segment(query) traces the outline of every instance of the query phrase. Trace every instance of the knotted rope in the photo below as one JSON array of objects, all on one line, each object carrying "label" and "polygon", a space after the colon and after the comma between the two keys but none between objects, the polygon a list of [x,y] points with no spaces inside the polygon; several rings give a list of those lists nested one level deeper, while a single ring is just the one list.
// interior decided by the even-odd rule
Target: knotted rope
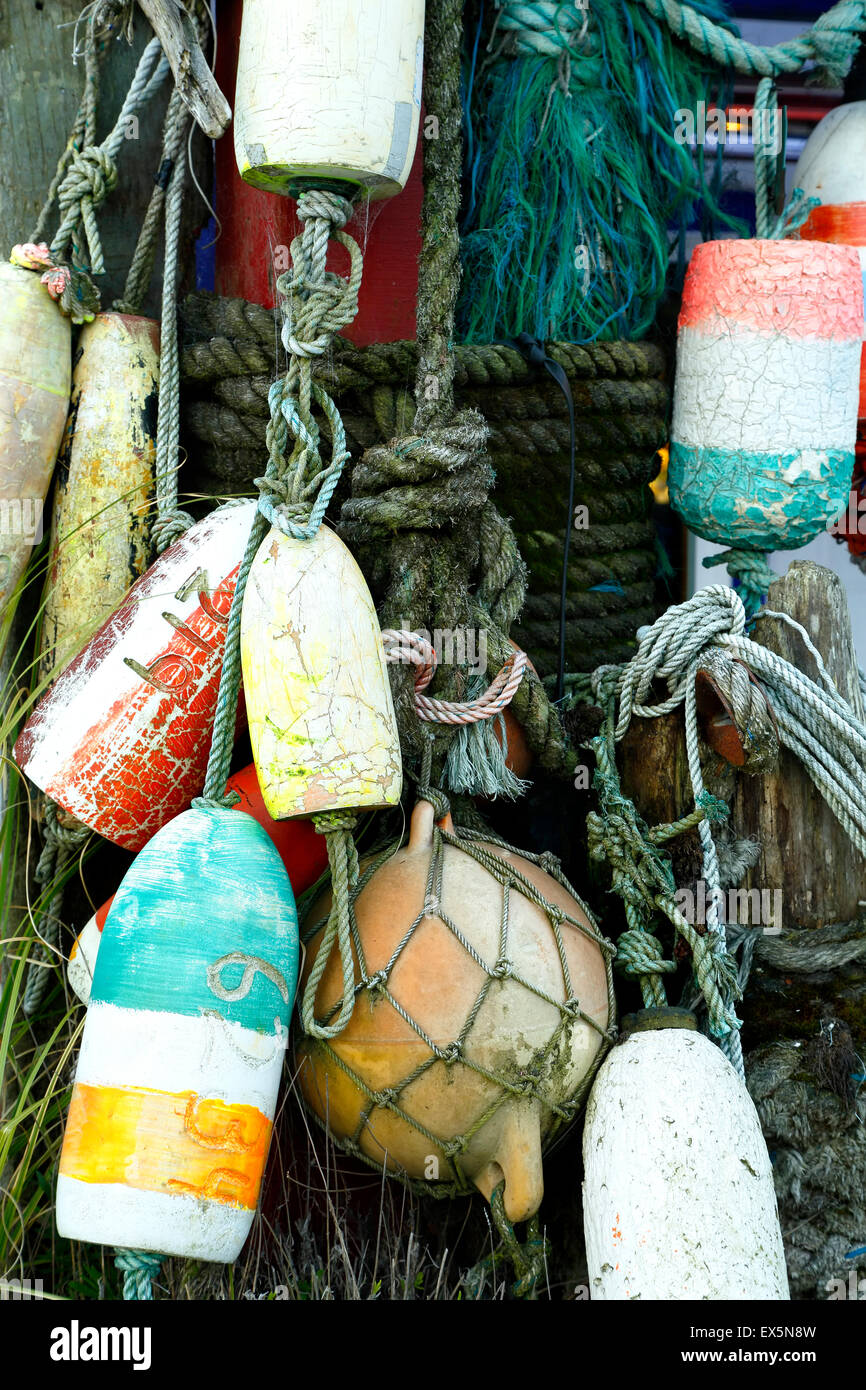
[{"label": "knotted rope", "polygon": [[158,1278],[163,1261],[167,1257],[151,1252],[120,1248],[115,1250],[115,1266],[124,1274],[123,1287],[123,1300],[153,1300],[153,1282]]},{"label": "knotted rope", "polygon": [[[626,733],[633,716],[652,718],[685,705],[686,747],[696,811],[705,811],[697,826],[704,854],[703,874],[707,885],[707,926],[716,946],[702,962],[696,954],[696,973],[710,1010],[710,1030],[724,1039],[723,1021],[733,1029],[729,967],[724,962],[725,924],[719,919],[719,862],[709,823],[721,808],[706,799],[699,757],[695,678],[705,668],[725,684],[737,722],[757,711],[762,719],[771,718],[782,744],[794,752],[860,853],[866,855],[866,794],[861,777],[866,753],[866,728],[829,678],[820,655],[804,629],[786,614],[764,609],[762,616],[787,623],[799,633],[817,668],[818,681],[813,681],[791,664],[745,636],[747,615],[738,594],[724,586],[709,586],[683,604],[671,608],[650,627],[641,630],[636,658],[622,667],[600,667],[587,681],[572,683],[578,699],[592,697],[606,707],[607,728],[593,743],[599,763],[598,783],[602,804],[601,816],[592,821],[593,853],[609,860],[619,876],[615,885],[625,899],[630,931],[629,904],[662,907],[679,933],[687,936],[662,899],[673,884],[648,848],[641,860],[642,844],[653,839],[619,791],[613,749]],[[642,956],[638,944],[629,937],[623,954],[643,967],[641,981],[662,972],[654,945],[646,942]],[[763,695],[758,703],[744,690],[739,665],[759,679]],[[724,1010],[711,1002],[699,971],[711,985],[714,978]],[[650,701],[655,680],[666,681],[669,697]],[[662,985],[647,980],[644,997],[656,998]]]},{"label": "knotted rope", "polygon": [[424,696],[423,692],[432,681],[438,660],[435,650],[426,639],[415,633],[385,629],[381,634],[388,662],[409,662],[419,668],[415,678],[415,708],[419,719],[429,722],[457,724],[470,724],[494,718],[510,703],[523,677],[527,662],[526,654],[516,649],[483,694],[468,702],[443,701]]}]

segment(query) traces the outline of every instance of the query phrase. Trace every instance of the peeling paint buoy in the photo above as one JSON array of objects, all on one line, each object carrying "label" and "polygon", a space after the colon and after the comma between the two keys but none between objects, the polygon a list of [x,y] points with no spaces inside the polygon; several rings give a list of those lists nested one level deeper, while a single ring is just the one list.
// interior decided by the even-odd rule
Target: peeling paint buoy
[{"label": "peeling paint buoy", "polygon": [[770,551],[803,546],[831,524],[848,503],[856,437],[863,313],[863,290],[859,259],[854,248],[817,242],[782,240],[725,240],[703,243],[694,250],[685,283],[679,325],[672,437],[668,477],[671,504],[693,532],[709,540],[743,550]]},{"label": "peeling paint buoy", "polygon": [[265,806],[275,820],[349,808],[381,808],[398,803],[403,782],[400,747],[379,622],[365,579],[349,550],[330,528],[323,525],[312,539],[294,540],[273,527],[259,548],[249,574],[242,608],[241,647],[246,708],[255,764]]},{"label": "peeling paint buoy", "polygon": [[126,598],[38,703],[13,750],[19,767],[43,791],[80,822],[128,850],[139,850],[171,817],[181,812],[203,788],[217,699],[225,635],[237,575],[247,541],[255,502],[220,508],[177,539],[131,588]]},{"label": "peeling paint buoy", "polygon": [[102,934],[60,1160],[57,1193],[57,1229],[66,1238],[228,1263],[237,1258],[254,1216],[269,1145],[297,977],[298,945],[294,900],[288,878],[271,841],[252,817],[214,808],[192,808],[163,827],[138,856],[116,894]]},{"label": "peeling paint buoy", "polygon": [[71,324],[48,295],[37,274],[18,266],[0,261],[0,616],[25,569],[34,542],[42,533],[42,508],[62,438],[67,414],[71,381]]},{"label": "peeling paint buoy", "polygon": [[747,1091],[718,1047],[697,1031],[694,1016],[683,1010],[646,1010],[623,1020],[621,1037],[600,1068],[588,1101],[583,1143],[584,1167],[583,1207],[591,1299],[596,1300],[788,1300],[789,1292],[771,1166],[755,1107]]},{"label": "peeling paint buoy", "polygon": [[245,181],[269,192],[287,194],[298,179],[338,180],[375,199],[393,196],[405,186],[413,160],[420,116],[424,23],[424,0],[293,0],[290,15],[283,0],[244,0],[235,97],[234,138],[238,170]]},{"label": "peeling paint buoy", "polygon": [[49,585],[43,620],[42,669],[46,675],[66,665],[117,607],[146,567],[150,509],[154,488],[156,413],[159,366],[159,324],[147,318],[105,312],[82,327],[76,353],[69,415],[58,461],[51,527]]}]

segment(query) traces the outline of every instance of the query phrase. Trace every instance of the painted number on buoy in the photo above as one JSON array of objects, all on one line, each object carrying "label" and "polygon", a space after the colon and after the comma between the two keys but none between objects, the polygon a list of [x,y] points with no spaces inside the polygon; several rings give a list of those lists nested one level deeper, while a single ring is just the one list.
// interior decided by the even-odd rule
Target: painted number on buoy
[{"label": "painted number on buoy", "polygon": [[[141,678],[163,693],[177,696],[194,674],[194,666],[189,657],[171,649],[159,655],[147,668],[133,658],[125,657],[124,662]],[[233,575],[226,578],[214,592],[212,600],[210,596],[206,569],[199,569],[176,591],[175,598],[180,602],[186,601],[192,592],[196,592],[201,610],[207,619],[223,627],[227,626],[231,604]],[[194,647],[212,656],[216,648],[185,621],[167,610],[162,615],[166,622]],[[173,679],[170,683],[163,677],[171,671],[180,671],[180,679]]]}]

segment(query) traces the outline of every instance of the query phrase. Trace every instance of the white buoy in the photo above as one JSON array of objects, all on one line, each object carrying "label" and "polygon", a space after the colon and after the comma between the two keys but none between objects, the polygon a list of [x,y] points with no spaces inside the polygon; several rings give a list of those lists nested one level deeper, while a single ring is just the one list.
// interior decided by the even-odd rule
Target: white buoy
[{"label": "white buoy", "polygon": [[838,205],[866,201],[866,100],[844,104],[835,108],[821,120],[809,137],[789,179],[790,191],[797,186],[808,196],[818,196],[824,205]]},{"label": "white buoy", "polygon": [[588,1102],[583,1144],[585,1175],[583,1193],[585,1232],[591,1298],[595,1300],[788,1300],[788,1283],[770,1161],[753,1101],[720,1049],[696,1030],[694,1017],[682,1010],[651,1010],[622,1021],[625,1038],[614,1047],[600,1069]]},{"label": "white buoy", "polygon": [[238,58],[234,127],[235,153],[240,175],[254,187],[286,195],[297,178],[337,180],[356,186],[375,200],[391,196],[402,190],[412,166],[419,124],[423,59],[424,0],[291,0],[245,0]]}]

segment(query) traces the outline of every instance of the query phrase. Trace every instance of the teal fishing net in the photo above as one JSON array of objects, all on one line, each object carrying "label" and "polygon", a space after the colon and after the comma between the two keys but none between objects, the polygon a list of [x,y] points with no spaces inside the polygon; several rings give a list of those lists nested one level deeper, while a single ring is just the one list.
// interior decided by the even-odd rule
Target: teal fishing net
[{"label": "teal fishing net", "polygon": [[[745,235],[746,229],[720,210],[723,145],[683,143],[682,110],[724,108],[732,99],[726,77],[630,0],[589,0],[587,8],[572,4],[473,1],[467,12],[463,76],[465,153],[462,240],[464,274],[457,326],[464,342],[491,342],[522,333],[577,342],[641,336],[649,330],[663,292],[672,248],[700,209],[703,235],[712,236],[723,225]],[[733,29],[724,7],[712,0],[696,0],[694,8]]]}]

